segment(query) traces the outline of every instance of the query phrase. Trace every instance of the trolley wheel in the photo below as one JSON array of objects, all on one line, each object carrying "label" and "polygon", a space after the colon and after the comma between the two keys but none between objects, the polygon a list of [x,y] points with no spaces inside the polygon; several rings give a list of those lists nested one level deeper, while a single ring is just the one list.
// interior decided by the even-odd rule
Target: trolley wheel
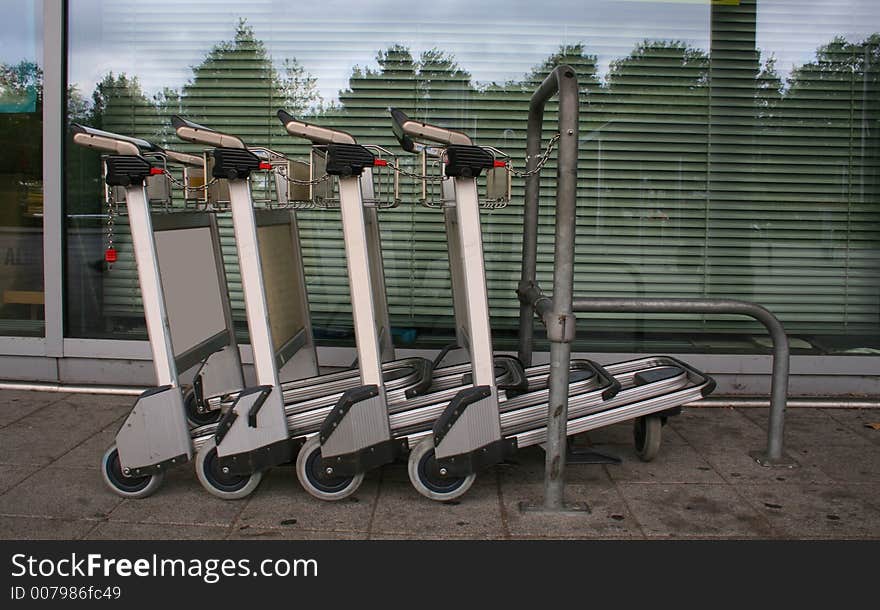
[{"label": "trolley wheel", "polygon": [[296,466],[297,476],[301,484],[308,493],[316,498],[327,501],[337,501],[345,498],[355,493],[360,486],[364,477],[363,472],[353,476],[336,476],[327,473],[322,466],[320,440],[318,435],[314,435],[304,444],[297,455]]},{"label": "trolley wheel", "polygon": [[202,426],[216,423],[220,418],[222,414],[221,409],[208,409],[207,406],[200,405],[193,390],[189,388],[184,395],[184,401],[185,413],[187,421],[192,427],[197,428]]},{"label": "trolley wheel", "polygon": [[417,444],[410,454],[408,464],[408,474],[413,485],[419,493],[427,498],[438,501],[448,501],[459,497],[468,491],[476,478],[476,473],[472,473],[464,477],[448,477],[442,475],[435,458],[433,438],[426,438]]},{"label": "trolley wheel", "polygon": [[219,464],[215,441],[212,439],[199,449],[195,457],[197,479],[207,491],[216,497],[226,500],[234,500],[244,498],[254,491],[261,481],[263,472],[256,472],[249,475],[237,475],[223,472]]},{"label": "trolley wheel", "polygon": [[660,448],[662,436],[662,417],[657,415],[646,415],[635,419],[633,430],[635,450],[639,458],[645,462],[651,462],[657,455]]},{"label": "trolley wheel", "polygon": [[149,496],[157,490],[164,480],[164,471],[151,475],[135,476],[128,476],[123,473],[117,447],[113,444],[104,454],[102,460],[102,475],[105,482],[116,494],[128,498],[144,498]]}]

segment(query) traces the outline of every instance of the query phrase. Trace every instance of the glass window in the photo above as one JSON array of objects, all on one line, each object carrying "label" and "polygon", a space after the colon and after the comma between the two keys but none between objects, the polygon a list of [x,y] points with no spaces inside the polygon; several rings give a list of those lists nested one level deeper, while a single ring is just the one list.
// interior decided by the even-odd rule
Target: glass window
[{"label": "glass window", "polygon": [[[536,85],[559,62],[576,67],[581,88],[580,151],[576,294],[602,296],[747,298],[776,312],[795,337],[794,346],[809,353],[872,353],[880,347],[880,205],[878,201],[880,6],[872,0],[816,3],[808,10],[794,0],[736,0],[712,2],[557,0],[495,4],[455,2],[426,6],[394,1],[374,5],[335,0],[317,4],[219,1],[205,7],[167,2],[80,0],[70,6],[69,73],[71,119],[195,152],[174,138],[168,118],[176,112],[303,160],[309,149],[285,134],[273,113],[282,106],[310,121],[345,129],[361,141],[398,151],[405,166],[417,167],[393,139],[386,108],[397,105],[415,117],[462,130],[510,155],[515,169],[524,169],[527,102]],[[68,151],[68,333],[74,336],[143,337],[134,265],[126,241],[123,205],[109,234],[98,156],[79,150]],[[418,205],[419,188],[404,178],[401,206],[380,213],[391,322],[401,340],[434,346],[451,338],[453,325],[446,245],[441,212]],[[747,320],[723,317],[582,315],[577,350],[763,351],[762,329]],[[338,214],[332,211],[299,211],[313,324],[323,341],[348,340],[351,320]],[[517,326],[523,180],[516,178],[510,206],[482,213],[495,346],[509,348]],[[553,242],[552,187],[544,192],[539,239],[539,278],[550,287]],[[221,218],[236,316],[243,317],[227,219]],[[112,237],[120,259],[109,269],[101,254]],[[552,153],[542,183],[550,188],[556,171]]]},{"label": "glass window", "polygon": [[6,3],[0,33],[0,335],[29,336],[43,336],[44,326],[43,256],[42,117],[42,1],[27,0],[22,2]]}]

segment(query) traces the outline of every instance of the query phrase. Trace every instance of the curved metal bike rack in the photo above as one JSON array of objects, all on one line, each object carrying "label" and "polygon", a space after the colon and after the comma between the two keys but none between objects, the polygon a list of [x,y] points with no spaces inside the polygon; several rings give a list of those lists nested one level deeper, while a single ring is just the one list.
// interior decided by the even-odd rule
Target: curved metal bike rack
[{"label": "curved metal bike rack", "polygon": [[792,461],[783,456],[783,435],[789,371],[789,342],[781,322],[768,310],[756,304],[742,301],[715,299],[655,299],[573,298],[574,249],[578,151],[578,87],[576,74],[572,66],[562,65],[554,69],[537,89],[530,100],[527,141],[527,172],[537,166],[541,145],[544,110],[547,101],[557,93],[559,98],[558,129],[559,137],[557,170],[555,246],[553,296],[544,295],[536,281],[540,172],[527,175],[525,196],[521,279],[517,291],[521,303],[519,326],[519,357],[526,366],[531,365],[534,339],[533,320],[536,313],[544,323],[550,343],[550,409],[548,421],[543,511],[565,511],[563,499],[568,398],[567,379],[576,324],[574,312],[686,313],[747,315],[762,323],[770,333],[774,347],[770,414],[766,452],[752,452],[753,457],[762,465],[791,465]]}]

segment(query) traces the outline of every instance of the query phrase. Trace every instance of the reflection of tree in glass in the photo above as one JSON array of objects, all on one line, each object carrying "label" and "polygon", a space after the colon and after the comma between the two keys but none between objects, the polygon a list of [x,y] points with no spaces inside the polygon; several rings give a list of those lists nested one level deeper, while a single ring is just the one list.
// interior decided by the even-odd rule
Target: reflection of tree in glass
[{"label": "reflection of tree in glass", "polygon": [[810,199],[818,203],[832,199],[847,203],[866,189],[877,192],[877,164],[869,161],[877,158],[878,136],[877,120],[880,115],[880,70],[880,34],[875,34],[855,44],[839,36],[818,49],[814,60],[793,70],[779,104],[765,123],[765,133],[786,146],[778,152],[792,155],[788,160],[794,173],[826,177],[813,185]]},{"label": "reflection of tree in glass", "polygon": [[803,294],[805,303],[822,299],[821,312],[814,313],[809,322],[823,316],[825,332],[848,332],[860,324],[876,329],[878,294],[877,258],[880,253],[880,237],[876,228],[880,222],[880,127],[880,34],[874,34],[857,43],[838,36],[817,49],[815,59],[793,70],[778,104],[763,119],[759,146],[766,150],[764,184],[754,199],[764,204],[768,236],[793,263],[786,263],[791,281],[786,287],[790,295]]},{"label": "reflection of tree in glass", "polygon": [[42,85],[43,71],[35,62],[23,60],[16,64],[0,63],[0,108],[5,112],[33,112],[37,104],[41,102],[42,94]]},{"label": "reflection of tree in glass", "polygon": [[[707,170],[709,60],[705,52],[678,40],[647,40],[638,44],[629,55],[612,61],[603,84],[581,116],[581,178],[583,191],[579,251],[585,255],[585,265],[578,269],[596,278],[594,295],[617,296],[621,290],[630,295],[661,294],[693,297],[699,294],[700,268],[687,265],[690,254],[702,244]],[[662,281],[663,286],[649,287],[653,281]]]},{"label": "reflection of tree in glass", "polygon": [[2,125],[0,144],[0,167],[4,168],[4,172],[19,174],[18,179],[27,181],[37,179],[42,175],[42,152],[39,143],[42,139],[42,91],[43,71],[36,63],[24,60],[16,64],[0,64],[0,118]]},{"label": "reflection of tree in glass", "polygon": [[275,113],[282,105],[299,114],[322,108],[322,99],[317,91],[316,79],[306,72],[294,58],[286,60],[279,74],[263,42],[257,38],[253,28],[242,19],[237,26],[233,40],[220,42],[211,49],[203,61],[192,69],[193,77],[183,87],[177,102],[182,113],[193,120],[240,135],[248,141],[269,144],[272,132],[277,132]]},{"label": "reflection of tree in glass", "polygon": [[[340,103],[346,114],[359,118],[356,122],[362,125],[364,116],[361,112],[372,112],[375,117],[385,119],[388,107],[398,107],[422,119],[427,119],[426,112],[436,120],[439,115],[445,118],[459,117],[473,91],[470,74],[459,67],[453,55],[436,49],[423,51],[416,60],[408,47],[395,45],[376,55],[377,69],[355,66],[349,81],[349,89],[339,92]],[[356,130],[355,120],[349,127]]]},{"label": "reflection of tree in glass", "polygon": [[157,125],[156,108],[144,93],[136,76],[131,77],[125,74],[115,75],[111,72],[98,83],[93,93],[89,121],[92,126],[109,131],[142,138],[153,139]]}]

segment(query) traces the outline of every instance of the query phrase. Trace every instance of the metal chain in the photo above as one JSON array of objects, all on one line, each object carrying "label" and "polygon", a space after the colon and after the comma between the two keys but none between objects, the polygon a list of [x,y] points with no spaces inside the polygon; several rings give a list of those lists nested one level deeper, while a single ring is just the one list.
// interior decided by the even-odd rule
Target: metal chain
[{"label": "metal chain", "polygon": [[401,167],[392,161],[388,161],[387,166],[394,171],[395,171],[402,175],[426,182],[441,182],[449,179],[449,176],[443,175],[423,175],[412,172]]},{"label": "metal chain", "polygon": [[[117,206],[114,195],[113,187],[110,187],[108,191],[107,206],[107,239],[106,252],[114,251],[114,240],[115,218],[117,211]],[[108,261],[108,269],[112,268],[112,262]]]},{"label": "metal chain", "polygon": [[[550,140],[544,152],[539,155],[534,155],[539,159],[537,164],[532,170],[522,171],[514,170],[512,166],[508,165],[508,170],[513,176],[522,177],[527,177],[539,173],[548,161],[552,152],[554,146],[561,136],[561,134],[557,132]],[[527,155],[525,159],[527,166],[529,161],[533,156]]]},{"label": "metal chain", "polygon": [[220,180],[217,178],[212,178],[211,180],[200,186],[192,186],[188,185],[183,181],[174,177],[167,169],[163,169],[163,172],[174,185],[184,189],[198,192],[199,191],[206,191],[211,186]]},{"label": "metal chain", "polygon": [[280,168],[276,168],[274,171],[285,179],[289,183],[300,186],[312,186],[320,184],[330,179],[332,176],[326,173],[319,178],[307,180],[301,180],[289,177],[285,171]]}]

